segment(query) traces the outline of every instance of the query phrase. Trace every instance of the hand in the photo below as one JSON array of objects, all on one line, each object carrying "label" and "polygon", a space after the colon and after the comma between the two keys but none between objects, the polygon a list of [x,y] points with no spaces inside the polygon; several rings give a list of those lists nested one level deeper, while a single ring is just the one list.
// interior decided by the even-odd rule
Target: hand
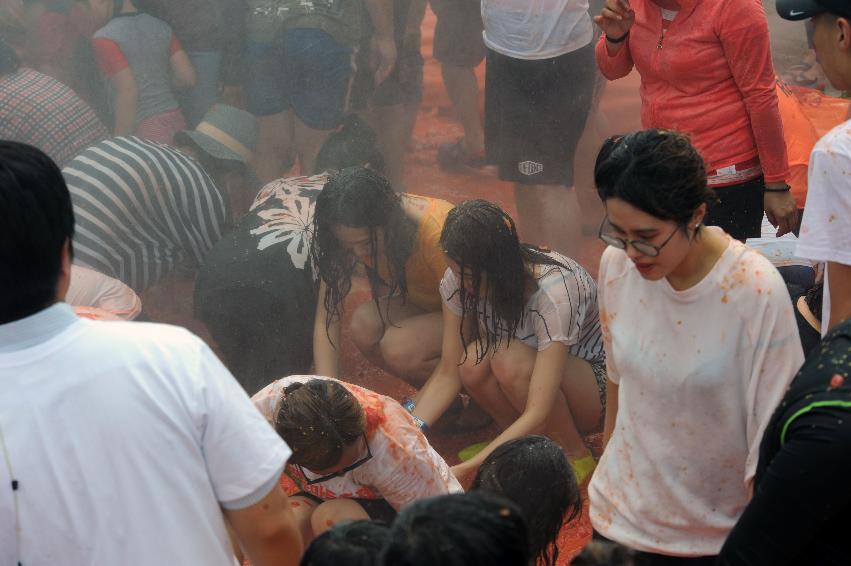
[{"label": "hand", "polygon": [[606,0],[606,3],[600,15],[593,17],[594,20],[608,37],[622,37],[630,31],[635,19],[635,12],[631,7],[628,0]]},{"label": "hand", "polygon": [[456,478],[466,490],[472,483],[479,466],[472,465],[468,462],[464,463],[461,463],[455,466],[451,467],[451,471]]},{"label": "hand", "polygon": [[386,38],[377,36],[372,38],[371,47],[371,68],[376,69],[375,74],[375,84],[381,84],[393,71],[395,67],[397,58],[397,51],[394,39],[392,37]]},{"label": "hand", "polygon": [[[796,203],[790,191],[783,192],[764,192],[764,209],[769,222],[778,229],[777,237],[790,233],[797,227],[798,215],[798,211]],[[766,188],[780,187],[784,185],[781,183],[779,184],[767,184]]]}]

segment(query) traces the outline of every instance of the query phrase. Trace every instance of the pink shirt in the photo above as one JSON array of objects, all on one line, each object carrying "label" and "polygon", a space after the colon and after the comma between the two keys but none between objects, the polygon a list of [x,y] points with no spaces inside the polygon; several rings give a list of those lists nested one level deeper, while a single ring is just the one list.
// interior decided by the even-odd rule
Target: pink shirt
[{"label": "pink shirt", "polygon": [[601,38],[596,49],[597,62],[603,75],[611,81],[626,76],[635,67],[641,75],[642,126],[670,129],[687,133],[703,156],[710,172],[745,163],[758,157],[767,182],[785,181],[789,173],[783,127],[779,113],[766,16],[758,0],[680,0],[681,9],[664,33],[662,11],[652,0],[630,0],[636,16],[629,38],[615,57],[608,56],[605,36]]}]

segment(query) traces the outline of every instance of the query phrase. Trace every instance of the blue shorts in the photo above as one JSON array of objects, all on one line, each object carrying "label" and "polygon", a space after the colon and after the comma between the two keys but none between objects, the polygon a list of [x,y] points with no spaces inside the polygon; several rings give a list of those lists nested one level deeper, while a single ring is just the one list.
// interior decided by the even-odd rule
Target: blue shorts
[{"label": "blue shorts", "polygon": [[285,31],[274,43],[248,42],[247,56],[248,76],[246,88],[249,111],[258,116],[267,116],[290,110],[309,128],[320,130],[333,130],[340,124],[345,112],[350,82],[353,74],[353,51],[322,30],[305,28],[296,28]]}]

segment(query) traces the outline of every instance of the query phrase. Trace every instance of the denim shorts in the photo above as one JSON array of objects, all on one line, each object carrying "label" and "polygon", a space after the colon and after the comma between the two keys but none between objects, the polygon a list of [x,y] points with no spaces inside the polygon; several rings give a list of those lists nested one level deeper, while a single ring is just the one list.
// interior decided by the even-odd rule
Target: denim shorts
[{"label": "denim shorts", "polygon": [[353,50],[340,43],[327,33],[317,29],[295,28],[284,31],[273,43],[247,42],[248,77],[246,87],[249,110],[257,116],[267,116],[290,110],[309,128],[320,130],[331,130],[339,125],[344,115],[353,68]]}]

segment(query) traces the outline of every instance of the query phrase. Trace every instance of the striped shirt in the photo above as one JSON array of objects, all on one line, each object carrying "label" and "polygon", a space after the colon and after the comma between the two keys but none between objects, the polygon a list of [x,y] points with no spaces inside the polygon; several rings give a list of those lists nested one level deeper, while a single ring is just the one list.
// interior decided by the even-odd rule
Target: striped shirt
[{"label": "striped shirt", "polygon": [[[554,252],[546,254],[562,265],[540,265],[537,280],[538,290],[532,294],[527,302],[523,317],[513,337],[538,351],[542,351],[555,342],[561,342],[569,348],[570,353],[590,363],[602,362],[605,358],[598,308],[596,283],[584,268],[572,259]],[[440,285],[441,294],[450,309],[461,317],[463,311],[458,277],[448,268]],[[478,312],[480,322],[493,312],[480,301]]]},{"label": "striped shirt", "polygon": [[122,281],[139,292],[154,284],[178,264],[186,262],[199,266],[206,254],[221,237],[228,215],[226,200],[213,181],[195,160],[171,147],[133,137],[120,137],[101,142],[85,150],[62,170],[71,193],[76,219],[76,231],[74,239],[75,261]]},{"label": "striped shirt", "polygon": [[89,146],[107,137],[108,132],[90,107],[67,86],[48,76],[28,68],[24,68],[0,78],[0,139],[10,140],[28,144],[41,149],[61,168],[78,153]]}]

